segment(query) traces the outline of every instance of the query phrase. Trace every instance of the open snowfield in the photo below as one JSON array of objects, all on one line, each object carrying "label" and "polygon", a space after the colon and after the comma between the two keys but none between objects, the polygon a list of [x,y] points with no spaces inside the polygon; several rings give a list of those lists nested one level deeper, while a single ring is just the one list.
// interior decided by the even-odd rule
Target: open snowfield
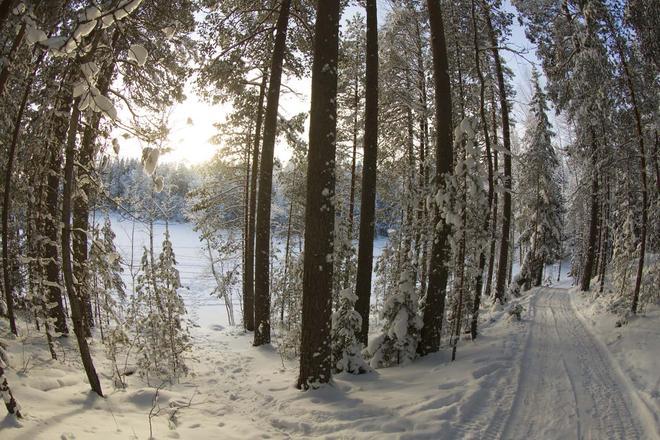
[{"label": "open snowfield", "polygon": [[[0,418],[0,439],[148,439],[151,432],[155,439],[349,438],[472,439],[659,439],[660,313],[655,308],[621,328],[615,328],[612,317],[594,307],[578,315],[581,297],[567,289],[537,288],[502,309],[491,309],[488,301],[481,315],[481,336],[475,341],[461,341],[456,362],[450,362],[448,349],[403,367],[383,369],[362,376],[336,375],[333,387],[303,393],[294,388],[298,364],[293,360],[283,360],[274,348],[253,348],[251,335],[228,325],[223,303],[209,295],[213,285],[199,248],[196,235],[188,225],[175,225],[170,229],[186,290],[181,292],[198,327],[193,329],[194,347],[191,374],[176,386],[157,390],[134,375],[129,377],[127,390],[113,390],[109,368],[101,343],[95,340],[92,347],[106,397],[101,399],[89,391],[78,358],[73,337],[61,340],[60,361],[51,361],[42,335],[21,321],[21,339],[10,339],[5,320],[0,323],[0,337],[9,342],[10,366],[8,379],[26,417],[19,422],[11,417]],[[125,256],[130,238],[130,225],[116,225],[117,242]],[[507,312],[515,303],[525,307],[521,322],[511,320]],[[156,237],[157,249],[162,238]]]}]

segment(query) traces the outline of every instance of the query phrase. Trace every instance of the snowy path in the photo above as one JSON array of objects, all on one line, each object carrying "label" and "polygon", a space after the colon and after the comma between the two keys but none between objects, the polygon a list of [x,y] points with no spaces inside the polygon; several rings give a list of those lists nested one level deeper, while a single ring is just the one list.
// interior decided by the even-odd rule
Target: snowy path
[{"label": "snowy path", "polygon": [[538,292],[530,305],[529,318],[532,322],[524,352],[518,388],[512,410],[503,432],[503,438],[510,439],[544,438],[603,439],[642,439],[643,431],[635,417],[628,391],[615,371],[609,356],[586,329],[575,313],[566,289],[545,288]]}]

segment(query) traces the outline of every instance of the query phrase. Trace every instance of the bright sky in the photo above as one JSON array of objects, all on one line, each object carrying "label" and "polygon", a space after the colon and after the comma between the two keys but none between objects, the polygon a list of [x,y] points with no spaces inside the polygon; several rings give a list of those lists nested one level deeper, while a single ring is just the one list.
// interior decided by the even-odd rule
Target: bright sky
[{"label": "bright sky", "polygon": [[[216,132],[214,124],[223,121],[231,106],[215,106],[201,100],[195,94],[191,86],[187,86],[187,99],[182,103],[175,105],[170,116],[170,134],[167,145],[174,150],[162,158],[162,162],[180,162],[188,164],[198,164],[209,160],[219,148],[209,141]],[[515,73],[515,86],[518,91],[514,105],[514,117],[518,123],[524,120],[525,108],[530,96],[529,82],[531,67],[528,61],[509,51],[503,51],[502,54],[508,66]],[[280,100],[280,113],[287,118],[301,112],[307,112],[309,108],[310,78],[300,79],[285,79],[285,84],[297,92],[297,96],[283,88]],[[509,43],[511,47],[520,50],[527,50],[526,59],[538,62],[525,35],[524,31],[514,19],[511,37]],[[121,157],[141,157],[141,149],[147,146],[135,139],[121,140],[122,149],[120,153]],[[285,163],[291,155],[285,145],[277,145],[275,155]],[[383,22],[388,7],[386,2],[379,0],[379,22]],[[364,14],[359,7],[351,6],[344,12],[344,20],[359,11]],[[514,10],[506,0],[505,9]]]}]

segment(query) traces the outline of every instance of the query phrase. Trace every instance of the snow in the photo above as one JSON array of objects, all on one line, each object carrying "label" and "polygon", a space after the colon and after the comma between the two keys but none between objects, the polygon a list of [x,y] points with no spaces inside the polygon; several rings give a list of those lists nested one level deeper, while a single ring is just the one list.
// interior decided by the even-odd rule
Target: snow
[{"label": "snow", "polygon": [[144,46],[137,44],[132,44],[129,49],[128,56],[128,60],[135,63],[139,66],[144,66],[147,60],[148,52]]},{"label": "snow", "polygon": [[[98,337],[92,340],[91,347],[106,397],[100,398],[90,392],[76,352],[74,336],[58,340],[60,361],[50,360],[43,336],[21,319],[19,339],[9,337],[6,320],[0,320],[0,337],[8,343],[9,360],[8,381],[26,417],[18,422],[11,417],[0,418],[0,436],[3,440],[32,438],[105,439],[149,438],[150,412],[154,438],[208,439],[283,438],[404,438],[425,439],[538,438],[551,439],[576,438],[578,431],[586,438],[657,438],[658,400],[658,327],[660,312],[656,307],[619,330],[596,309],[585,311],[580,298],[565,289],[534,289],[504,306],[490,310],[490,301],[484,300],[478,340],[461,342],[456,362],[450,362],[448,348],[402,367],[388,368],[357,376],[344,373],[334,376],[334,385],[303,393],[294,387],[298,371],[297,360],[282,359],[274,347],[252,347],[252,334],[228,325],[223,302],[211,293],[214,285],[196,235],[189,224],[168,224],[184,287],[181,291],[191,318],[197,326],[192,330],[193,346],[191,374],[175,385],[158,390],[145,384],[137,373],[128,377],[127,390],[113,390],[111,372]],[[112,216],[118,250],[128,262],[133,222]],[[134,250],[137,261],[148,240],[146,225],[136,222]],[[166,226],[159,220],[154,227],[154,241],[159,247]],[[522,321],[510,321],[507,312],[517,305],[523,306]],[[123,273],[130,290],[130,273]],[[379,240],[376,254],[381,252],[383,241]],[[236,299],[233,305],[238,315],[240,307]],[[578,320],[576,308],[585,313]]]},{"label": "snow", "polygon": [[660,305],[648,305],[646,310],[635,317],[629,319],[626,325],[617,327],[616,323],[620,318],[606,310],[607,297],[591,299],[591,295],[574,291],[572,298],[574,307],[585,328],[598,342],[602,350],[610,354],[612,361],[629,392],[639,398],[633,400],[637,410],[643,417],[647,427],[655,427],[655,435],[660,439]]}]

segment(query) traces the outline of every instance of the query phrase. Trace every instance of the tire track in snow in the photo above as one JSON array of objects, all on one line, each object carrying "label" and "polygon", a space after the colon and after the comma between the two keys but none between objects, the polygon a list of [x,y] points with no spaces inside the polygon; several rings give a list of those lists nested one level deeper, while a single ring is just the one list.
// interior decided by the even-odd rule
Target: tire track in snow
[{"label": "tire track in snow", "polygon": [[544,289],[537,293],[537,300],[529,306],[536,309],[534,318],[523,360],[522,371],[514,405],[503,432],[503,438],[510,439],[544,438],[613,439],[642,439],[642,432],[630,409],[628,401],[624,396],[626,391],[619,386],[615,371],[609,359],[583,325],[570,305],[568,294],[565,289]]}]

